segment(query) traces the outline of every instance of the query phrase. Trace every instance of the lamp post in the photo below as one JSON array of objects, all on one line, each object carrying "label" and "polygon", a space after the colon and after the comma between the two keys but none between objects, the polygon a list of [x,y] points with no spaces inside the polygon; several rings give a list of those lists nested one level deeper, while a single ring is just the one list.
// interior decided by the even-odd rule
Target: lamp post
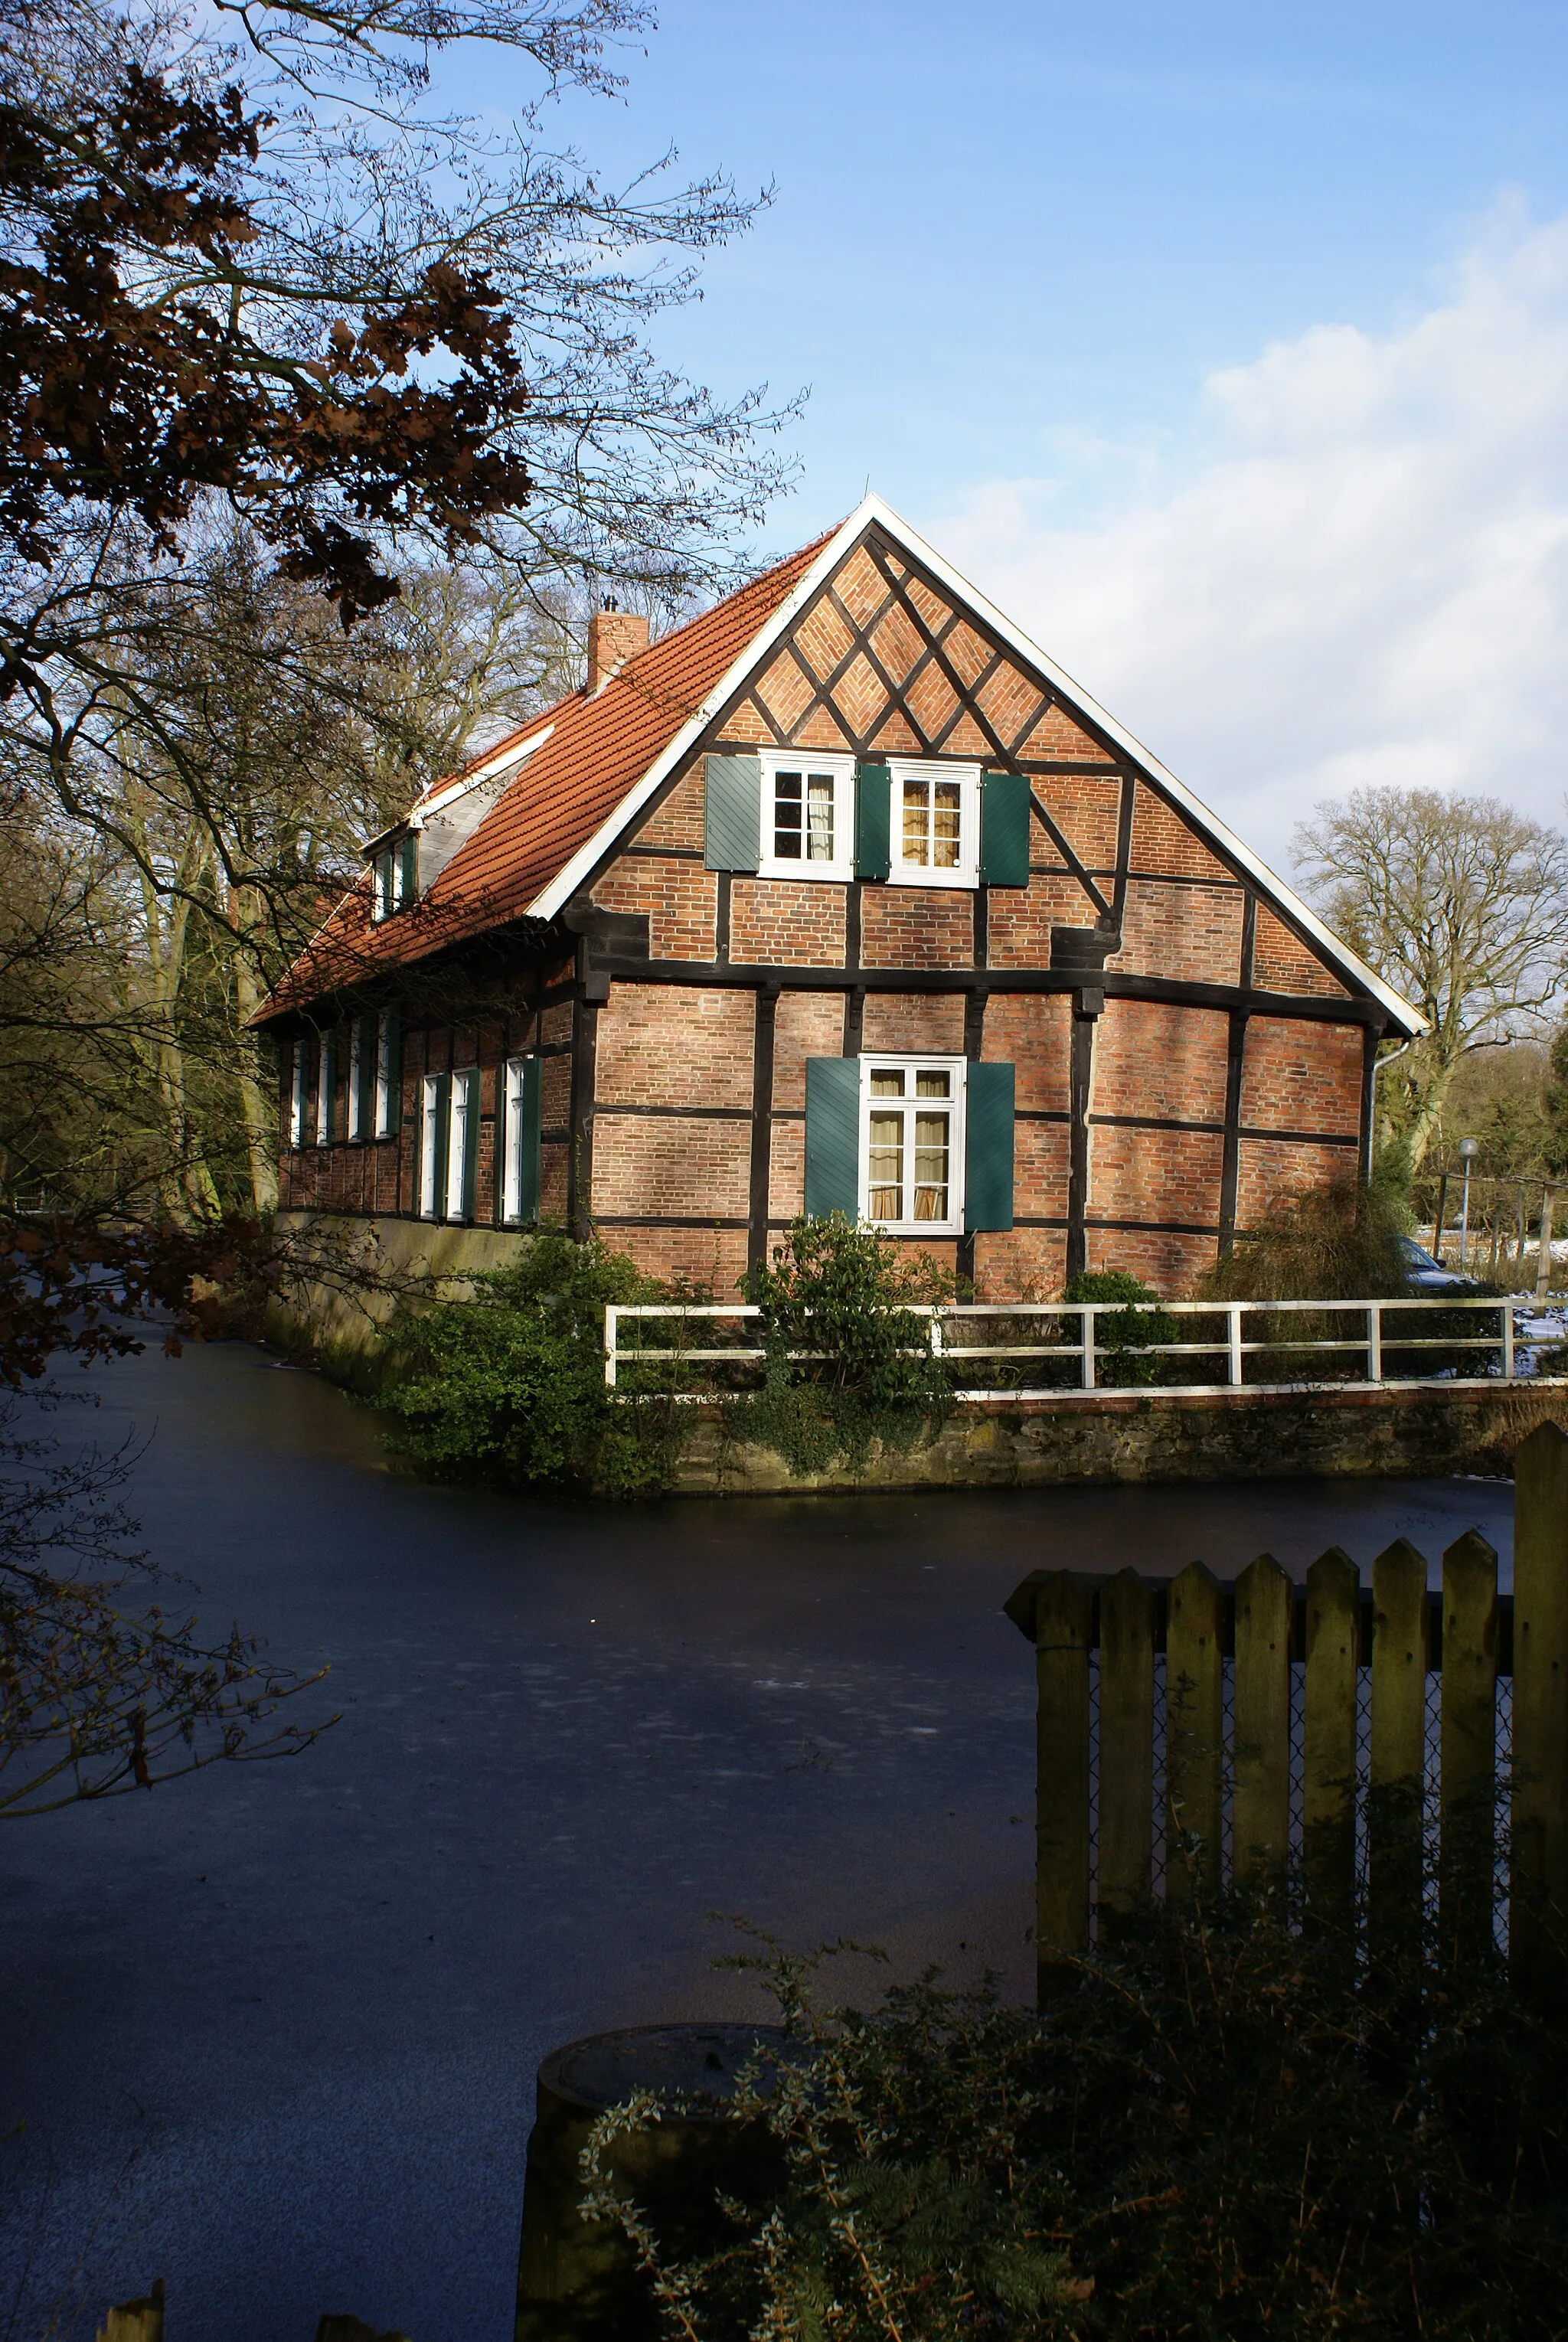
[{"label": "lamp post", "polygon": [[1478,1141],[1472,1136],[1460,1140],[1458,1152],[1463,1164],[1463,1175],[1458,1266],[1463,1270],[1466,1258],[1471,1173],[1473,1161],[1480,1150]]}]

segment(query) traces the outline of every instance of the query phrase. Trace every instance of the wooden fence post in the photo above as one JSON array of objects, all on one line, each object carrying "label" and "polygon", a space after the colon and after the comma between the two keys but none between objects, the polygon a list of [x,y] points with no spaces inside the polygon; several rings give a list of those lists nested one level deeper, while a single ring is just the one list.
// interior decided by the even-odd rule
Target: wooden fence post
[{"label": "wooden fence post", "polygon": [[1203,1564],[1192,1563],[1178,1575],[1168,1590],[1166,1641],[1166,1897],[1171,1901],[1191,1900],[1195,1889],[1211,1895],[1221,1884],[1223,1815],[1223,1591]]},{"label": "wooden fence post", "polygon": [[1425,1759],[1425,1696],[1429,1650],[1426,1559],[1409,1541],[1400,1537],[1375,1558],[1373,1567],[1373,1619],[1370,1730],[1368,1833],[1370,1917],[1373,1931],[1397,1935],[1413,1930],[1419,1919],[1423,1888],[1423,1807]]},{"label": "wooden fence post", "polygon": [[1568,1908],[1568,1436],[1555,1424],[1546,1423],[1523,1440],[1515,1454],[1512,1844],[1510,1956],[1520,1980],[1539,1987],[1563,1964]]},{"label": "wooden fence post", "polygon": [[1127,1914],[1146,1901],[1150,1892],[1153,1831],[1154,1751],[1154,1596],[1129,1568],[1105,1581],[1100,1591],[1100,1777],[1097,1899],[1101,1913]]},{"label": "wooden fence post", "polygon": [[1311,1565],[1307,1576],[1303,1735],[1303,1854],[1309,1905],[1324,1914],[1348,1920],[1354,1907],[1355,1832],[1356,1738],[1360,1627],[1360,1584],[1356,1565],[1338,1547],[1331,1547]]},{"label": "wooden fence post", "polygon": [[1063,1965],[1054,1955],[1083,1953],[1089,1942],[1090,1898],[1089,1656],[1092,1638],[1094,1594],[1090,1582],[1061,1570],[1040,1576],[1035,1599],[1037,1689],[1037,1957],[1043,2001],[1062,1979]]},{"label": "wooden fence post", "polygon": [[1290,1767],[1290,1642],[1293,1600],[1290,1580],[1272,1556],[1257,1557],[1236,1580],[1233,1824],[1233,1869],[1236,1881],[1261,1884],[1283,1875],[1288,1850]]},{"label": "wooden fence post", "polygon": [[1491,1937],[1494,1832],[1497,1556],[1488,1542],[1473,1530],[1463,1533],[1443,1554],[1440,1778],[1441,1826],[1438,1922],[1447,1953],[1478,1950]]}]

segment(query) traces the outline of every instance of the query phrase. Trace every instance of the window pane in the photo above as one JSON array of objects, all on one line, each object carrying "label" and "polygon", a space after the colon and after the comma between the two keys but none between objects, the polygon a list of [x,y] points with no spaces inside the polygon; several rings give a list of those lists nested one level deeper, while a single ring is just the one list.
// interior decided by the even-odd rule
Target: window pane
[{"label": "window pane", "polygon": [[904,1075],[901,1069],[873,1069],[871,1076],[871,1096],[878,1097],[902,1097],[904,1094]]},{"label": "window pane", "polygon": [[808,858],[818,861],[831,861],[834,854],[834,782],[831,775],[810,775],[807,783],[808,798],[807,803],[809,837]]},{"label": "window pane", "polygon": [[956,783],[938,783],[934,789],[935,803],[933,819],[933,844],[932,861],[934,867],[958,867],[960,857],[960,788]]},{"label": "window pane", "polygon": [[943,1113],[917,1113],[915,1119],[914,1170],[915,1183],[914,1217],[917,1220],[940,1220],[947,1217],[949,1116]]},{"label": "window pane", "polygon": [[904,1125],[902,1113],[872,1113],[869,1121],[868,1178],[868,1216],[874,1221],[897,1221],[903,1214]]},{"label": "window pane", "polygon": [[906,779],[903,785],[903,856],[906,862],[925,866],[929,863],[928,828],[930,784]]},{"label": "window pane", "polygon": [[774,777],[774,852],[777,858],[799,859],[803,854],[802,815],[803,776],[799,773],[777,772]]},{"label": "window pane", "polygon": [[951,1075],[944,1071],[929,1070],[916,1072],[916,1096],[947,1098],[951,1094]]}]

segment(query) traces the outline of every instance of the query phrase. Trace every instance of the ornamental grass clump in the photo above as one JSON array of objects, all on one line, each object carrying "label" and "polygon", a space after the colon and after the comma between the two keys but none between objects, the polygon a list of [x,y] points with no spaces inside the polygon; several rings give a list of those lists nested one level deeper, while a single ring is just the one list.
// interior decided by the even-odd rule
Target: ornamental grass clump
[{"label": "ornamental grass clump", "polygon": [[666,1377],[644,1366],[633,1386],[613,1396],[604,1386],[604,1315],[606,1305],[664,1299],[664,1287],[594,1235],[581,1242],[547,1229],[528,1242],[515,1266],[471,1276],[469,1296],[425,1305],[402,1303],[388,1324],[387,1339],[402,1370],[378,1401],[395,1419],[389,1444],[426,1473],[440,1478],[474,1477],[620,1496],[655,1492],[667,1484],[679,1440]]},{"label": "ornamental grass clump", "polygon": [[588,2212],[618,2226],[644,2271],[664,2332],[687,2342],[742,2342],[764,2333],[806,2342],[1557,2342],[1568,2267],[1568,2045],[1561,2007],[1526,2004],[1488,1944],[1436,1967],[1419,1946],[1380,1945],[1374,1963],[1321,1920],[1303,1929],[1282,1905],[1235,1897],[1196,1910],[1151,1912],[1064,1969],[1062,1987],[1044,2011],[1002,2005],[993,1987],[950,1991],[931,1973],[866,2010],[822,2005],[815,1959],[770,1950],[757,1960],[802,2050],[743,2081],[735,2109],[775,2138],[785,2177],[766,2202],[715,2204],[704,2251],[682,2261],[668,2254],[614,2170],[615,2135],[657,2117],[646,2101],[607,2116],[584,2157]]},{"label": "ornamental grass clump", "polygon": [[764,1366],[762,1388],[727,1402],[724,1416],[731,1436],[771,1447],[798,1476],[824,1472],[842,1457],[854,1471],[864,1469],[874,1444],[899,1454],[934,1436],[952,1410],[952,1379],[932,1344],[930,1312],[953,1299],[953,1277],[926,1254],[904,1254],[879,1230],[835,1213],[827,1218],[797,1218],[765,1262],[740,1281],[744,1298],[759,1307]]}]

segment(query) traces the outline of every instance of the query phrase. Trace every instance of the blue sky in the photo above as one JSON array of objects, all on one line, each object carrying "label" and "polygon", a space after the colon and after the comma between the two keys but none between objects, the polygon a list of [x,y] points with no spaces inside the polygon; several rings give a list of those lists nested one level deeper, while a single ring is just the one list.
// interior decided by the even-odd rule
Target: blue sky
[{"label": "blue sky", "polygon": [[704,304],[664,330],[668,353],[724,392],[766,377],[777,394],[809,385],[799,492],[777,511],[767,541],[788,545],[846,510],[869,479],[1262,847],[1285,858],[1290,822],[1315,796],[1378,778],[1493,790],[1552,821],[1561,818],[1568,528],[1568,8],[1531,5],[1001,5],[976,12],[860,0],[761,7],[669,0],[646,55],[628,54],[626,103],[570,102],[570,133],[605,168],[627,168],[675,142],[687,169],[724,166],[744,188],[775,182],[776,201],[750,236],[708,261]]}]

